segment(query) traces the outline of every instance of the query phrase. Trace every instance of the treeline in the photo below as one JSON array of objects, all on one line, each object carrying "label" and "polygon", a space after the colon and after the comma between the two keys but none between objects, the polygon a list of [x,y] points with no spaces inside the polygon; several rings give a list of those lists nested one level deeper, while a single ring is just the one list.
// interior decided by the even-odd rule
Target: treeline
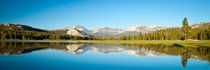
[{"label": "treeline", "polygon": [[51,32],[44,32],[28,31],[22,31],[6,30],[1,30],[0,35],[0,40],[85,40],[92,39],[87,37],[72,36],[64,34],[60,34]]},{"label": "treeline", "polygon": [[194,40],[210,40],[210,26],[207,27],[209,28],[192,28],[189,26],[188,25],[187,19],[186,17],[183,21],[182,25],[183,25],[180,29],[179,27],[171,28],[163,29],[159,30],[149,33],[140,33],[135,35],[134,33],[134,35],[126,36],[124,35],[120,36],[119,40],[191,40],[189,39]]},{"label": "treeline", "polygon": [[210,40],[210,27],[208,28],[195,28],[191,30],[190,30],[189,34],[187,38],[185,38],[184,33],[181,28],[170,28],[162,30],[158,30],[154,32],[142,34],[143,33],[136,34],[138,35],[124,36],[123,35],[118,39],[123,40],[183,40],[187,39],[190,40],[188,39],[199,40]]},{"label": "treeline", "polygon": [[[15,27],[14,25],[15,29],[10,29],[9,27],[5,27],[5,26],[0,27],[0,40],[191,40],[210,40],[210,28],[209,24],[208,27],[203,27],[191,28],[188,24],[187,18],[184,18],[182,25],[183,25],[181,28],[177,27],[173,27],[165,29],[163,29],[148,33],[142,33],[136,34],[136,33],[132,35],[132,34],[128,36],[129,35],[124,35],[118,36],[120,35],[112,36],[105,36],[107,35],[101,36],[97,35],[93,35],[89,37],[84,37],[74,36],[66,35],[65,33],[53,32],[38,32],[41,30],[36,30],[35,29],[28,27],[25,26],[26,29],[29,28],[29,30],[21,30],[21,27],[17,26]],[[8,23],[6,26],[10,26]],[[35,31],[29,31],[31,30],[35,30]]]}]

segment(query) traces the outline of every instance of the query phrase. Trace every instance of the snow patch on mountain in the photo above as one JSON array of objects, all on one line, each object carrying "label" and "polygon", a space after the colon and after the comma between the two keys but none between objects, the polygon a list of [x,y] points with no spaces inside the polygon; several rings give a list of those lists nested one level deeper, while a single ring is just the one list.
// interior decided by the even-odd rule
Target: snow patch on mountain
[{"label": "snow patch on mountain", "polygon": [[117,34],[123,31],[122,29],[113,28],[105,27],[104,28],[94,29],[91,31],[94,33],[110,33]]},{"label": "snow patch on mountain", "polygon": [[162,29],[164,29],[168,28],[168,26],[164,26],[152,25],[147,25],[139,24],[141,25],[137,25],[129,27],[126,31],[135,31],[145,33],[154,31]]}]

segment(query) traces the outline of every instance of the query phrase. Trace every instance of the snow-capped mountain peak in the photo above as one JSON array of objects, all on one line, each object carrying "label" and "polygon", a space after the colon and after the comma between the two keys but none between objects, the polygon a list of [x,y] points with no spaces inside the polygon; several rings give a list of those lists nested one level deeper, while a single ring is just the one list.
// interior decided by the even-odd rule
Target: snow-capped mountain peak
[{"label": "snow-capped mountain peak", "polygon": [[71,27],[81,31],[89,31],[87,29],[82,26],[78,25]]},{"label": "snow-capped mountain peak", "polygon": [[167,26],[163,26],[153,25],[147,25],[139,24],[141,25],[137,25],[129,27],[126,31],[135,31],[144,33],[149,32],[156,31],[157,30],[169,28]]},{"label": "snow-capped mountain peak", "polygon": [[94,33],[118,33],[124,30],[120,29],[114,28],[105,27],[104,28],[94,29],[91,31]]},{"label": "snow-capped mountain peak", "polygon": [[208,28],[206,27],[210,26],[210,22],[200,22],[198,23],[191,24],[188,26],[191,26],[193,28]]}]

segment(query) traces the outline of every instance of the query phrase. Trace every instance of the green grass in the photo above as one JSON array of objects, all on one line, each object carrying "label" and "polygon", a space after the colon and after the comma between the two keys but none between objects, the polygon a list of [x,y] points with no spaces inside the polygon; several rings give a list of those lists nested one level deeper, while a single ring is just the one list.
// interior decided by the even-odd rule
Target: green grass
[{"label": "green grass", "polygon": [[195,41],[191,40],[187,41],[179,40],[20,40],[23,41],[75,41],[79,42],[92,43],[112,43],[127,44],[162,44],[175,46],[184,47],[210,47],[210,40],[203,40]]},{"label": "green grass", "polygon": [[196,41],[191,41],[193,40],[189,41],[175,40],[77,40],[80,42],[95,43],[112,43],[127,44],[159,44],[174,45],[184,47],[210,47],[210,40],[206,40]]},{"label": "green grass", "polygon": [[[209,47],[210,49],[210,44],[176,44],[176,45],[177,46],[182,47]],[[174,47],[175,45],[175,43],[174,45],[173,43]]]},{"label": "green grass", "polygon": [[96,43],[122,43],[137,44],[176,44],[174,43],[183,44],[191,44],[189,43],[198,44],[210,44],[210,40],[206,40],[196,41],[188,41],[174,40],[76,40],[80,42]]}]

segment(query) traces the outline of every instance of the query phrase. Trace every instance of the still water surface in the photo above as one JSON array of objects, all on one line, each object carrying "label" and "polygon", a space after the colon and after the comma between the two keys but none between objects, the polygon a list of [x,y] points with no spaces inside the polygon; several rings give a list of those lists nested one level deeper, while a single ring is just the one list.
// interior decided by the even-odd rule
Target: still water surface
[{"label": "still water surface", "polygon": [[171,46],[160,44],[133,45],[129,44],[97,44],[85,43],[81,43],[62,41],[0,41],[0,70],[210,70],[210,48],[191,48]]}]

